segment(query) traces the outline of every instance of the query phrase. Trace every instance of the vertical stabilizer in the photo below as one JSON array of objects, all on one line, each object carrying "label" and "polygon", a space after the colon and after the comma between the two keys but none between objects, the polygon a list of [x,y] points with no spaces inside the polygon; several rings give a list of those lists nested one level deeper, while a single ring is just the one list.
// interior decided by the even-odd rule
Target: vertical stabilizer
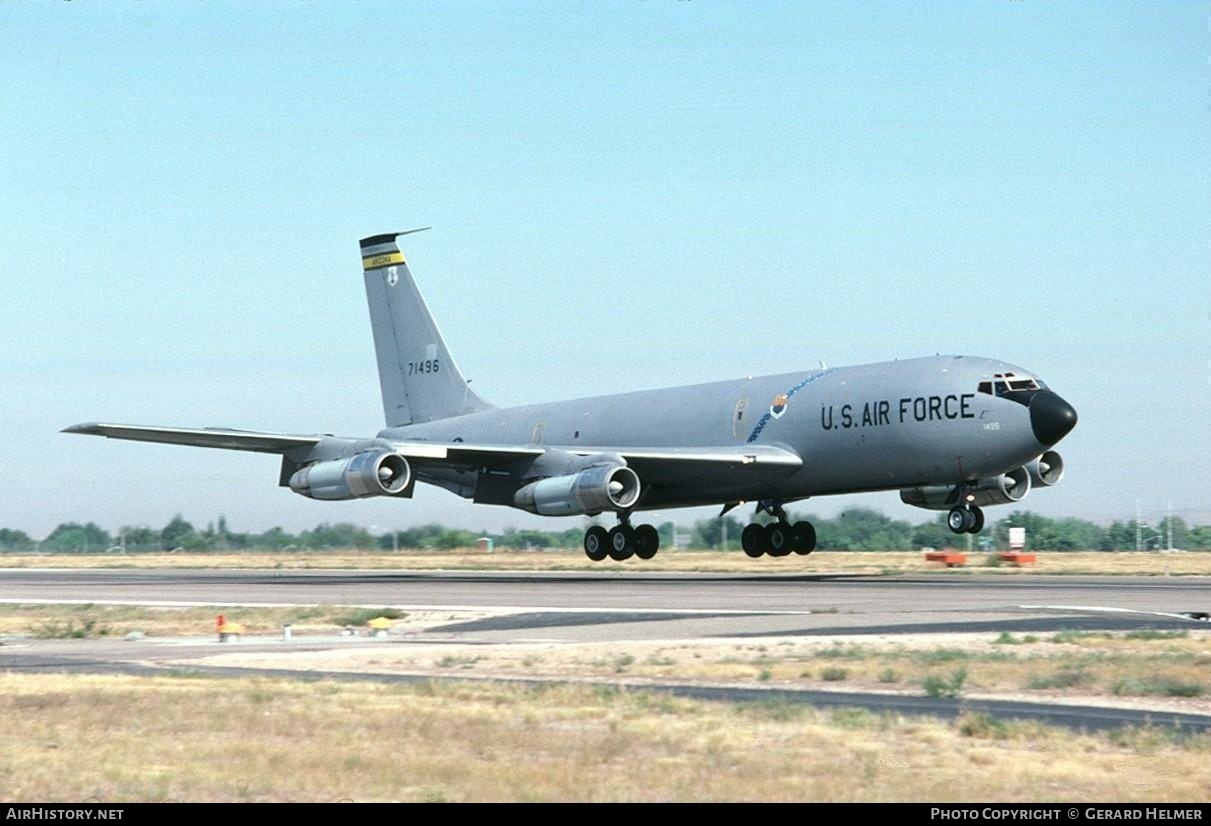
[{"label": "vertical stabilizer", "polygon": [[489,405],[472,392],[452,358],[445,342],[419,291],[396,241],[397,236],[407,233],[391,233],[364,238],[360,242],[366,288],[387,426],[392,427],[447,418],[487,409]]}]

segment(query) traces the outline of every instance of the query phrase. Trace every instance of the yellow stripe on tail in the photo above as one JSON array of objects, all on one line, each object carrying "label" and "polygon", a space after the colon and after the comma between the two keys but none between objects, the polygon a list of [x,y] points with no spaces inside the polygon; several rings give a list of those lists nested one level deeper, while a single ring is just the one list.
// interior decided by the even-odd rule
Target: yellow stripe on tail
[{"label": "yellow stripe on tail", "polygon": [[391,265],[406,264],[403,254],[399,251],[386,254],[382,254],[363,258],[363,266],[364,270],[369,270]]}]

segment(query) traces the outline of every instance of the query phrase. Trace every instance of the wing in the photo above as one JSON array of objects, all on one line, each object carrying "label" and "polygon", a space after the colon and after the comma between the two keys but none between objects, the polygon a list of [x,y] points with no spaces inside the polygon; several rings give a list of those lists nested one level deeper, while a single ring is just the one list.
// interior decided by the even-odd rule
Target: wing
[{"label": "wing", "polygon": [[174,428],[119,424],[85,423],[64,428],[62,432],[67,433],[104,436],[108,438],[267,453],[283,453],[289,450],[311,447],[319,443],[324,437],[315,435],[304,436],[215,428]]},{"label": "wing", "polygon": [[[65,428],[62,432],[128,440],[288,455],[297,464],[332,455],[331,449],[354,444],[356,449],[373,444],[390,447],[419,466],[516,471],[520,463],[532,461],[549,452],[568,456],[619,455],[649,484],[685,484],[687,477],[706,484],[742,479],[747,482],[782,479],[802,466],[802,458],[792,450],[774,445],[758,445],[683,447],[552,446],[383,440],[379,439],[348,439],[326,435],[295,435],[216,428],[178,428],[120,424],[86,423]],[[312,453],[322,442],[324,447]]]},{"label": "wing", "polygon": [[298,435],[219,428],[185,428],[103,423],[82,423],[65,428],[60,432],[136,441],[279,454],[306,455],[306,450],[321,444],[330,445],[352,444],[365,445],[375,441],[379,447],[392,446],[402,455],[421,464],[446,465],[459,468],[476,467],[498,468],[525,459],[542,455],[546,449],[542,447],[429,442],[342,438],[329,435]]}]

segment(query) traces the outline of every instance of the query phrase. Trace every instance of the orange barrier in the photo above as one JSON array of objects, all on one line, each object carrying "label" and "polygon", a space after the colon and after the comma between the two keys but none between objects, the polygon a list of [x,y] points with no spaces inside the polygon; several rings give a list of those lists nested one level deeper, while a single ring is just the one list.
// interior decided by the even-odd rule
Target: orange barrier
[{"label": "orange barrier", "polygon": [[216,618],[216,630],[219,642],[238,641],[245,632],[245,628],[242,624],[234,623],[228,623],[223,615],[219,614]]},{"label": "orange barrier", "polygon": [[1009,563],[1017,567],[1021,567],[1025,565],[1033,565],[1037,563],[1037,555],[1032,553],[1018,552],[1006,552],[999,555],[1001,560]]},{"label": "orange barrier", "polygon": [[937,562],[945,564],[947,568],[954,567],[962,567],[966,565],[966,554],[955,551],[930,551],[925,553],[925,562]]}]

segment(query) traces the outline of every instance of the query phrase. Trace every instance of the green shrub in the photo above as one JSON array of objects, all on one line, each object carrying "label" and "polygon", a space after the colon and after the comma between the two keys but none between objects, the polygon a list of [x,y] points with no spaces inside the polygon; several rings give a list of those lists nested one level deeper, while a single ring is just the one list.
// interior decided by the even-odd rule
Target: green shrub
[{"label": "green shrub", "polygon": [[1112,687],[1113,694],[1119,695],[1166,696],[1175,697],[1197,697],[1205,694],[1206,688],[1203,683],[1159,675],[1143,677],[1127,677],[1119,679]]},{"label": "green shrub", "polygon": [[1061,689],[1089,685],[1094,681],[1094,676],[1082,668],[1062,668],[1058,671],[1050,675],[1032,677],[1027,684],[1027,688],[1036,690]]},{"label": "green shrub", "polygon": [[355,608],[334,616],[332,621],[336,624],[342,626],[364,626],[371,620],[381,616],[390,619],[400,619],[407,616],[404,612],[391,608]]},{"label": "green shrub", "polygon": [[959,696],[967,677],[967,667],[961,667],[951,672],[949,676],[945,677],[934,674],[927,675],[924,681],[923,686],[928,696],[938,698],[953,699]]},{"label": "green shrub", "polygon": [[1132,640],[1160,640],[1188,638],[1188,631],[1184,630],[1140,629],[1127,632],[1124,636],[1125,639]]},{"label": "green shrub", "polygon": [[990,715],[982,713],[968,713],[959,718],[957,722],[957,729],[961,736],[982,739],[1002,740],[1008,738],[1008,728],[1004,722]]}]

